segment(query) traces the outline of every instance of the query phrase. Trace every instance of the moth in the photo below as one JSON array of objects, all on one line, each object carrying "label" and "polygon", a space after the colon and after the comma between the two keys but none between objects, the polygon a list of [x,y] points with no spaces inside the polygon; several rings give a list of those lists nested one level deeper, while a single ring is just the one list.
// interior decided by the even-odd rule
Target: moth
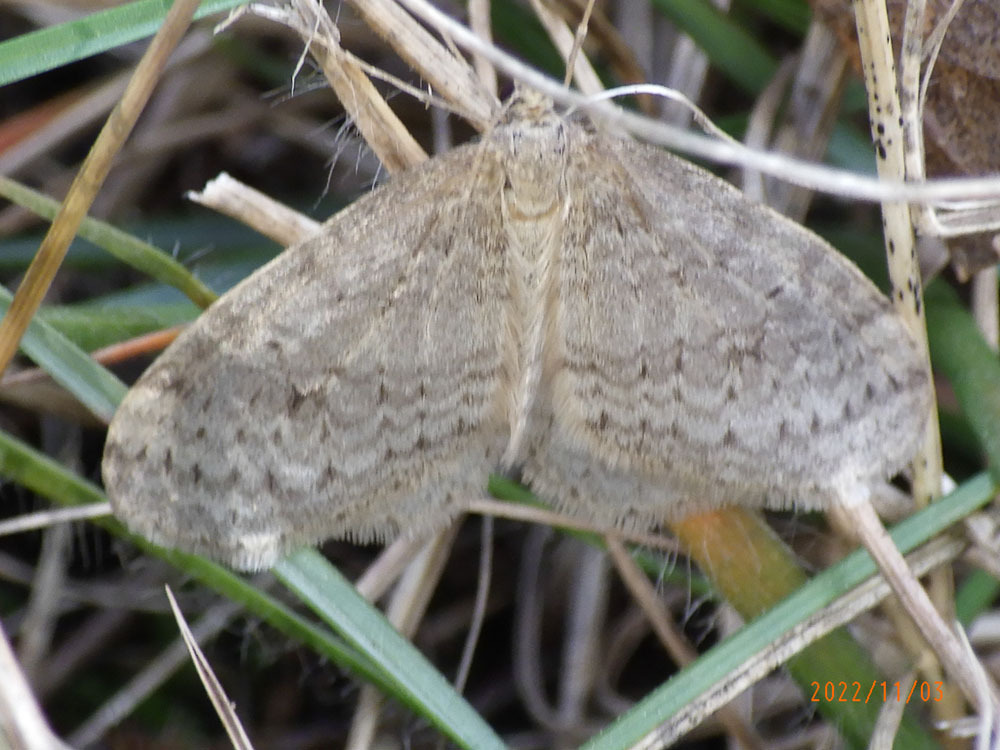
[{"label": "moth", "polygon": [[709,173],[656,148],[603,133],[557,114],[548,98],[522,89],[507,102],[500,123],[477,143],[456,148],[392,179],[329,219],[316,235],[288,249],[226,294],[180,335],[129,391],[110,427],[103,460],[103,476],[115,513],[133,531],[159,544],[202,554],[243,570],[267,568],[292,549],[333,537],[367,541],[442,528],[483,490],[490,471],[514,472],[562,512],[609,528],[641,529],[690,512],[729,504],[773,508],[821,508],[896,474],[914,453],[930,409],[930,381],[922,349],[873,284],[823,240]]}]

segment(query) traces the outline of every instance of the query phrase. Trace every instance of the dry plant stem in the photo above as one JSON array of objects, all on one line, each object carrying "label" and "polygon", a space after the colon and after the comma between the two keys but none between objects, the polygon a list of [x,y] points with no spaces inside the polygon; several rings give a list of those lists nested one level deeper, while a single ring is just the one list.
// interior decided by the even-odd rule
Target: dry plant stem
[{"label": "dry plant stem", "polygon": [[[928,684],[942,684],[942,692],[939,700],[933,701],[934,705],[928,707],[935,720],[945,720],[966,715],[965,701],[961,690],[957,688],[953,682],[949,681],[940,659],[928,643],[916,622],[897,595],[886,599],[881,606],[881,610],[903,650],[909,657],[920,674],[921,681]],[[852,528],[844,533],[845,537],[856,538],[856,520],[852,519]],[[928,574],[928,580],[940,567]]]},{"label": "dry plant stem", "polygon": [[[445,565],[460,524],[456,523],[440,532],[428,541],[407,569],[392,597],[386,612],[387,619],[405,637],[412,638],[422,618]],[[344,750],[362,750],[372,747],[376,733],[382,697],[374,687],[366,684],[362,686],[352,724]]]},{"label": "dry plant stem", "polygon": [[375,745],[383,697],[373,686],[366,684],[361,686],[349,733],[344,745],[344,750],[371,750]]},{"label": "dry plant stem", "polygon": [[402,536],[395,540],[379,554],[376,559],[353,584],[360,595],[370,602],[374,602],[381,598],[398,579],[425,544],[427,540],[409,538]]},{"label": "dry plant stem", "polygon": [[[921,67],[923,55],[923,34],[926,0],[907,0],[900,56],[898,90],[901,120],[904,169],[903,173],[908,180],[919,181],[925,178],[922,106],[920,91]],[[920,207],[913,207],[917,212]]]},{"label": "dry plant stem", "polygon": [[[813,21],[797,56],[800,63],[796,68],[788,98],[787,113],[777,132],[773,134],[770,146],[773,150],[819,162],[825,153],[836,122],[843,89],[847,80],[847,56],[833,33],[821,23]],[[815,193],[784,181],[767,178],[764,189],[769,204],[785,215],[799,222],[803,222]]]},{"label": "dry plant stem", "polygon": [[[832,515],[837,515],[841,524],[850,525],[871,555],[942,663],[951,679],[955,682],[972,705],[985,710],[979,703],[983,696],[979,692],[976,675],[984,668],[963,649],[957,636],[944,622],[885,530],[870,503],[858,503],[851,507],[835,506],[828,511]],[[990,701],[996,703],[997,699],[995,686]]]},{"label": "dry plant stem", "polygon": [[[554,511],[526,505],[483,498],[468,500],[463,508],[468,512],[522,521],[587,533],[604,535],[607,529],[595,524],[587,524]],[[664,535],[646,534],[639,532],[620,532],[622,539],[636,545],[673,552],[680,551],[676,541]]]},{"label": "dry plant stem", "polygon": [[[125,582],[119,579],[108,583],[83,583],[72,581],[66,585],[66,608],[71,609],[81,606],[107,609],[122,606],[122,586],[126,585],[130,594],[145,585],[146,581],[141,578],[137,586],[133,575]],[[27,587],[31,585],[35,572],[33,567],[0,550],[0,578],[8,583]],[[163,614],[164,608],[144,601],[133,600],[130,601],[134,610],[146,613]]]},{"label": "dry plant stem", "polygon": [[[918,182],[925,179],[925,152],[923,136],[923,111],[928,86],[944,35],[954,15],[963,4],[963,0],[954,0],[936,27],[925,40],[923,34],[926,5],[926,0],[910,0],[906,5],[900,57],[900,71],[899,94],[903,121],[906,176],[909,181]],[[961,235],[996,226],[996,211],[988,209],[983,213],[970,209],[940,216],[929,204],[918,203],[911,207],[913,225],[926,235],[943,237]]]},{"label": "dry plant stem", "polygon": [[[648,578],[638,567],[618,536],[609,534],[605,538],[605,544],[619,575],[642,610],[664,648],[680,668],[691,663],[697,658],[697,653],[667,613]],[[718,718],[728,732],[744,750],[763,748],[762,740],[733,706],[724,706],[718,710]]]},{"label": "dry plant stem", "polygon": [[[471,0],[468,4],[468,11],[470,28],[486,42],[492,44],[492,37],[490,17],[490,0]],[[496,72],[491,63],[480,55],[473,54],[473,66],[481,84],[494,98],[498,98],[498,89]]]},{"label": "dry plant stem", "polygon": [[252,749],[252,746],[230,700],[213,672],[209,663],[202,652],[181,611],[169,586],[165,587],[170,606],[191,659],[216,712],[223,724],[232,745],[237,750]]},{"label": "dry plant stem", "polygon": [[998,276],[996,267],[989,267],[976,273],[972,280],[971,304],[974,317],[985,340],[993,350],[997,351],[1000,344],[1000,317],[998,317],[998,308],[1000,308],[1000,294],[998,294]]},{"label": "dry plant stem", "polygon": [[342,103],[350,114],[354,123],[378,157],[383,166],[391,173],[398,172],[424,161],[427,155],[379,94],[366,74],[338,44],[331,44],[332,39],[327,38],[322,45],[310,45],[316,58],[321,65],[328,80]]},{"label": "dry plant stem", "polygon": [[[52,380],[50,376],[39,368],[32,368],[21,372],[15,373],[15,377],[5,377],[0,388],[0,404],[15,406],[27,411],[55,416],[83,427],[98,429],[106,425],[106,420],[98,417]],[[18,381],[22,374],[28,379]],[[13,364],[7,372],[15,369]]]},{"label": "dry plant stem", "polygon": [[648,84],[642,83],[621,86],[603,90],[588,97],[588,102],[603,101],[626,95],[634,95],[638,98],[643,93],[677,102],[684,108],[689,118],[706,133],[715,136],[720,140],[729,142],[739,147],[741,143],[729,135],[712,121],[707,114],[696,105],[690,96],[682,92],[656,84]]},{"label": "dry plant stem", "polygon": [[[908,10],[902,55],[903,67],[900,96],[897,100],[896,79],[887,14],[882,0],[860,0],[855,6],[859,43],[869,100],[872,134],[875,141],[879,176],[897,180],[909,177],[923,178],[919,112],[919,65],[921,57],[922,0]],[[882,209],[893,304],[927,352],[927,344],[921,282],[909,205],[902,203],[884,203]],[[942,472],[940,435],[936,419],[928,419],[921,451],[914,459],[912,489],[917,507],[923,507],[940,494]],[[941,570],[931,578],[931,588],[936,606],[945,618],[953,620],[953,584],[949,571]],[[954,636],[939,617],[934,624],[917,622],[917,626],[948,634],[952,657],[961,654],[954,646]],[[919,658],[926,675],[931,681],[940,677],[932,659]],[[934,708],[944,710],[943,715],[954,717],[961,709],[950,696],[948,703]],[[879,554],[869,546],[874,558],[900,558],[894,547]],[[915,617],[918,600],[907,601],[901,593],[902,605]],[[951,671],[963,663],[960,658],[951,664]],[[882,535],[871,534],[871,541],[886,537]],[[916,595],[915,586],[907,585],[906,589]],[[963,691],[973,701],[966,686]],[[950,674],[954,681],[959,675]]]},{"label": "dry plant stem", "polygon": [[79,226],[111,168],[112,161],[130,132],[150,96],[171,52],[186,31],[200,0],[175,0],[163,24],[140,61],[120,101],[107,120],[74,180],[55,220],[52,224],[13,299],[7,314],[0,323],[0,374],[4,371],[17,350],[20,340],[49,287]]},{"label": "dry plant stem", "polygon": [[584,41],[588,32],[590,20],[594,10],[595,0],[588,0],[585,4],[582,16],[576,28],[574,36],[572,48],[567,58],[566,72],[564,82],[568,86],[573,76],[577,75],[577,68],[576,63]]},{"label": "dry plant stem", "polygon": [[[921,671],[923,679],[930,684],[945,683],[946,688],[940,701],[935,701],[931,711],[940,718],[950,718],[963,715],[965,711],[961,694],[952,683],[946,682],[939,658],[929,646],[917,621],[910,613],[913,608],[898,597],[891,597],[882,604],[882,612],[891,624],[899,642]],[[859,532],[859,513],[828,513],[828,521],[842,537],[860,542],[868,547]],[[883,533],[881,523],[874,534],[880,538]],[[894,548],[887,553],[893,557],[899,557]],[[893,580],[889,573],[884,573],[889,580]]]},{"label": "dry plant stem", "polygon": [[3,678],[0,682],[0,745],[11,750],[70,750],[68,746],[53,734],[16,659],[0,622],[0,674]]},{"label": "dry plant stem", "polygon": [[989,550],[978,548],[969,551],[965,559],[968,564],[981,569],[996,578],[1000,578],[1000,555],[994,550]]},{"label": "dry plant stem", "polygon": [[41,663],[49,650],[57,621],[66,578],[66,551],[71,540],[68,525],[58,525],[45,530],[40,558],[32,582],[26,615],[22,625],[22,635],[19,643],[18,654],[25,672],[34,684]]},{"label": "dry plant stem", "polygon": [[573,573],[567,589],[566,616],[564,620],[561,659],[558,678],[555,720],[555,729],[561,733],[575,733],[586,721],[589,700],[597,680],[600,655],[600,637],[606,618],[609,581],[609,566],[605,552],[572,540],[567,543],[573,550]]},{"label": "dry plant stem", "polygon": [[[900,57],[900,70],[898,89],[900,113],[901,139],[896,149],[886,143],[886,171],[889,176],[918,182],[925,179],[925,156],[923,138],[923,97],[921,93],[921,64],[923,60],[923,34],[926,0],[909,0],[906,5]],[[935,419],[928,423],[922,454],[914,464],[913,493],[918,508],[940,495],[940,476],[943,471],[939,429]],[[940,568],[928,577],[929,596],[944,619],[954,619],[954,581],[950,569]],[[953,689],[945,692],[945,699],[930,708],[938,719],[953,719],[962,715],[963,709]],[[914,242],[914,228],[920,221],[920,215],[933,213],[925,204],[916,204],[908,217],[911,224],[899,239]],[[931,659],[921,660],[927,678],[934,680],[941,678],[939,666]],[[922,314],[917,321],[909,321],[919,335],[927,336]],[[900,274],[893,276],[894,288],[901,279],[904,263],[899,258]],[[886,223],[887,248],[894,247],[895,237],[890,237]],[[922,313],[920,290],[914,290],[917,305]],[[891,84],[893,71],[890,67],[885,76]],[[891,62],[891,44],[880,45],[889,52]],[[896,154],[901,148],[902,171]],[[873,54],[873,62],[885,59]],[[931,61],[927,71],[928,78],[933,66]],[[894,302],[899,308],[898,295],[894,295]],[[915,258],[909,265],[918,266]],[[872,88],[878,82],[873,79]]]},{"label": "dry plant stem", "polygon": [[[906,705],[905,701],[895,700],[886,700],[880,710],[877,722],[868,747],[875,748],[891,748],[898,732],[904,713]],[[911,687],[917,678],[915,673],[911,672],[897,681],[905,687],[905,694],[909,696]]]},{"label": "dry plant stem", "polygon": [[[743,141],[748,147],[762,149],[768,147],[784,97],[785,93],[795,69],[799,67],[796,59],[788,57],[781,64],[763,91],[757,98],[751,111]],[[746,169],[742,173],[741,188],[745,194],[753,200],[770,205],[780,212],[783,207],[768,201],[763,174],[759,171]]]},{"label": "dry plant stem", "polygon": [[55,509],[26,514],[0,523],[0,536],[49,527],[77,520],[88,519],[110,515],[111,511],[110,503],[95,503],[88,505]]},{"label": "dry plant stem", "polygon": [[400,632],[409,637],[413,635],[422,619],[441,573],[450,553],[454,541],[461,524],[457,521],[448,528],[438,533],[425,544],[404,575],[387,609],[387,617]]},{"label": "dry plant stem", "polygon": [[[565,62],[569,62],[574,55],[575,45],[575,37],[566,24],[560,17],[543,4],[542,0],[531,0],[532,8]],[[572,71],[567,70],[567,83],[571,73],[581,91],[586,94],[594,94],[604,89],[603,85],[593,68],[583,55],[577,55]]]},{"label": "dry plant stem", "polygon": [[[902,113],[896,96],[894,65],[891,46],[884,43],[889,37],[888,21],[882,0],[856,0],[855,6],[861,55],[870,102],[870,114],[872,134],[875,141],[879,178],[900,181],[906,177]],[[886,241],[893,304],[927,352],[927,344],[921,281],[908,205],[900,202],[883,204],[883,222]],[[914,463],[913,493],[919,508],[939,495],[942,475],[940,439],[935,421],[928,426],[923,453]]]},{"label": "dry plant stem", "polygon": [[[709,65],[707,54],[687,35],[678,31],[673,40],[666,69],[661,78],[667,86],[680,92],[693,101],[700,99],[707,77]],[[690,121],[690,114],[676,108],[669,108],[662,114],[662,119],[678,127],[686,127]],[[710,4],[724,14],[729,11],[729,0],[717,0]]]},{"label": "dry plant stem", "polygon": [[423,0],[397,0],[428,23],[451,37],[463,48],[482,54],[502,71],[565,105],[592,109],[609,123],[646,141],[721,163],[751,167],[811,189],[852,198],[875,201],[891,200],[930,201],[944,200],[993,199],[1000,197],[1000,180],[997,176],[940,180],[917,185],[887,182],[845,171],[790,158],[779,154],[754,152],[732,143],[717,141],[612,107],[594,105],[584,96],[543,75],[511,56],[485,43],[468,29]]},{"label": "dry plant stem", "polygon": [[[624,83],[637,83],[648,80],[663,80],[664,76],[658,76],[653,69],[652,50],[653,24],[650,20],[657,12],[644,4],[634,10],[638,13],[645,13],[646,18],[641,31],[636,32],[634,25],[629,29],[628,10],[620,4],[612,6],[605,3],[603,8],[590,0],[561,0],[558,7],[571,26],[576,23],[576,37],[582,44],[584,34],[595,47],[617,79]],[[636,99],[640,109],[648,116],[656,116],[658,109],[651,97],[641,96]],[[616,13],[616,23],[612,23],[607,14],[608,10]],[[639,59],[640,54],[649,62],[645,67]],[[638,40],[639,34],[648,38]],[[644,48],[645,52],[639,53],[638,48]],[[573,69],[567,64],[567,70]]]},{"label": "dry plant stem", "polygon": [[339,33],[326,11],[316,0],[296,0],[286,10],[260,5],[252,6],[255,13],[287,25],[302,37],[356,126],[385,168],[391,172],[397,172],[426,160],[426,154],[387,105],[354,57],[339,45]]},{"label": "dry plant stem", "polygon": [[550,727],[556,725],[556,717],[542,688],[544,681],[541,672],[541,629],[543,614],[543,598],[540,573],[545,544],[552,535],[552,530],[539,527],[529,530],[522,549],[515,593],[515,608],[514,653],[513,668],[515,684],[522,703],[529,714],[540,725]]},{"label": "dry plant stem", "polygon": [[[929,33],[921,46],[921,59],[925,64],[925,70],[921,76],[919,109],[923,109],[926,103],[927,93],[930,83],[932,72],[940,53],[941,47],[950,26],[966,1],[964,0],[951,0],[950,4],[943,14],[937,17],[934,29]],[[919,4],[914,4],[914,12],[919,10],[920,16],[924,16],[926,0],[920,0]],[[922,29],[924,25],[912,23],[911,26]]]},{"label": "dry plant stem", "polygon": [[685,666],[697,659],[697,654],[664,610],[659,599],[648,578],[638,567],[617,535],[606,534],[604,538],[608,552],[620,576],[634,598],[644,612],[653,630],[672,659],[680,666]]},{"label": "dry plant stem", "polygon": [[586,713],[597,682],[597,634],[602,631],[606,610],[608,567],[604,552],[581,544],[573,539],[560,539],[552,553],[561,578],[568,578],[568,586],[561,587],[557,595],[565,613],[563,644],[557,670],[559,675],[555,699],[551,701],[544,691],[543,665],[548,659],[542,644],[543,620],[545,605],[546,582],[552,575],[552,567],[545,555],[546,544],[555,536],[550,528],[538,527],[530,530],[523,546],[515,595],[514,680],[524,707],[535,721],[554,736],[551,741],[558,745],[576,745],[587,734],[599,729]]},{"label": "dry plant stem", "polygon": [[[1000,534],[998,534],[998,521],[986,513],[977,513],[965,520],[964,527],[964,537],[970,540],[972,546],[966,553],[966,563],[981,568],[986,572],[995,577],[1000,579]],[[999,625],[1000,618],[996,618]],[[1000,636],[996,640],[1000,641]]]},{"label": "dry plant stem", "polygon": [[223,172],[206,184],[201,192],[190,191],[185,195],[188,199],[235,219],[284,246],[291,245],[319,231],[321,224],[235,179]]},{"label": "dry plant stem", "polygon": [[485,619],[492,576],[493,566],[494,522],[492,517],[486,516],[481,519],[481,527],[479,572],[472,615],[454,683],[456,690],[460,693],[464,692],[476,649]]},{"label": "dry plant stem", "polygon": [[[391,47],[438,92],[463,112],[464,116],[480,131],[486,130],[493,122],[499,106],[494,96],[481,86],[475,73],[465,61],[455,56],[419,24],[393,0],[351,0],[358,15]],[[477,37],[477,41],[492,50],[492,44]]]},{"label": "dry plant stem", "polygon": [[[616,716],[625,713],[633,708],[634,702],[621,693],[617,686],[622,685],[622,677],[632,657],[648,634],[650,629],[646,614],[638,607],[629,607],[620,613],[611,613],[602,659],[604,666],[600,679],[595,689],[595,704],[606,714]],[[662,593],[664,597],[683,607],[686,603],[685,592],[681,592],[677,589],[669,590],[665,589]],[[663,606],[670,606],[666,601]]]}]

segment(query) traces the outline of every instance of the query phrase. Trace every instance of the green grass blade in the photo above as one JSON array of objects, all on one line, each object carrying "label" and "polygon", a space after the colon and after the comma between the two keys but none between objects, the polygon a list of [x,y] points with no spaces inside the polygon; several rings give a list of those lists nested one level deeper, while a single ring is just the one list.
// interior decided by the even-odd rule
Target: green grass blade
[{"label": "green grass blade", "polygon": [[[159,27],[170,5],[169,0],[135,0],[137,1],[91,14],[81,19],[27,33],[0,43],[0,85],[18,81],[106,51],[152,35]],[[206,0],[199,8],[194,17],[198,19],[233,8],[241,4],[240,0]]]},{"label": "green grass blade", "polygon": [[994,476],[1000,478],[1000,361],[985,341],[970,312],[965,308],[955,292],[943,282],[938,281],[928,286],[925,297],[929,343],[935,370],[945,375],[951,383],[963,412],[988,458],[990,469]]},{"label": "green grass blade", "polygon": [[759,94],[769,82],[777,69],[777,64],[762,44],[734,21],[703,0],[653,0],[653,5],[693,39],[706,54],[712,64],[726,75],[746,92],[752,94]]},{"label": "green grass blade", "polygon": [[812,13],[808,3],[803,0],[744,0],[743,5],[754,8],[787,30],[800,36],[804,36],[810,22]]},{"label": "green grass blade", "polygon": [[91,351],[139,336],[189,322],[198,316],[198,308],[189,303],[112,306],[86,303],[88,304],[42,307],[36,317],[59,332],[77,346],[86,351]]},{"label": "green grass blade", "polygon": [[[68,390],[97,417],[106,422],[110,420],[127,389],[119,379],[106,369],[98,364],[86,353],[53,328],[36,317],[31,322],[21,342],[21,350],[51,376],[58,383]],[[12,299],[11,293],[0,285],[0,318],[5,313]]]},{"label": "green grass blade", "polygon": [[369,605],[346,579],[323,557],[314,549],[304,549],[279,562],[274,571],[277,576],[332,627],[361,652],[367,654],[393,676],[398,688],[395,695],[433,722],[435,726],[463,747],[486,750],[505,747],[503,742],[479,715],[413,645],[399,634],[378,611]]},{"label": "green grass blade", "polygon": [[[138,270],[163,283],[175,287],[200,307],[208,307],[216,298],[216,294],[169,254],[105,222],[87,217],[82,222],[78,232],[79,236],[106,250],[110,254]],[[54,219],[59,208],[58,202],[9,178],[0,176],[0,196],[27,208],[50,221]]]}]

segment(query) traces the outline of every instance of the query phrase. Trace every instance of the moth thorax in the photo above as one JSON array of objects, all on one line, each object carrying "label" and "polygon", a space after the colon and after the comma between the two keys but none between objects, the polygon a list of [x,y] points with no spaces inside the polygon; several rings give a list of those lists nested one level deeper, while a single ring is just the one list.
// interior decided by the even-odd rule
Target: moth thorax
[{"label": "moth thorax", "polygon": [[508,134],[510,148],[503,161],[505,180],[503,193],[504,207],[508,217],[514,220],[542,219],[550,215],[558,215],[558,210],[565,202],[566,133],[562,122],[553,116],[551,120],[547,119],[512,129]]}]

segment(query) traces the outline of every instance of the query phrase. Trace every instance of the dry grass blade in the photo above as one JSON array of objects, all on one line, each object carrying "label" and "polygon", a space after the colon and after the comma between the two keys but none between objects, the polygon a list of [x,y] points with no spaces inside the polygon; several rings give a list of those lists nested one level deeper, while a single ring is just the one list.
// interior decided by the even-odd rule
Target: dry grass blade
[{"label": "dry grass blade", "polygon": [[493,570],[494,520],[490,517],[484,517],[481,524],[479,572],[473,608],[468,631],[454,681],[457,691],[464,692],[486,615],[487,600],[489,596]]},{"label": "dry grass blade", "polygon": [[285,246],[291,245],[317,232],[320,227],[319,223],[235,179],[226,173],[221,173],[206,184],[200,192],[191,191],[186,195],[188,199],[226,215],[239,221]]},{"label": "dry grass blade", "polygon": [[[843,91],[848,80],[847,57],[835,36],[822,24],[814,20],[810,25],[801,49],[794,57],[788,57],[755,106],[744,142],[749,146],[769,149],[819,162],[827,150],[836,121]],[[786,182],[745,171],[743,187],[746,192],[749,187],[759,191],[758,199],[797,221],[804,221],[814,193]],[[789,86],[777,86],[787,65],[791,67]]]},{"label": "dry grass blade", "polygon": [[197,672],[234,748],[238,750],[253,750],[253,747],[229,699],[200,648],[179,607],[170,587],[166,585],[165,590],[182,638]]},{"label": "dry grass blade", "polygon": [[364,21],[384,39],[427,81],[467,118],[478,130],[484,130],[491,125],[498,110],[498,103],[480,84],[476,73],[468,64],[430,34],[393,0],[355,0],[352,4]]},{"label": "dry grass blade", "polygon": [[20,533],[31,530],[45,528],[57,524],[86,519],[90,519],[110,515],[111,508],[109,503],[100,503],[86,506],[62,508],[21,515],[15,518],[0,522],[0,536]]},{"label": "dry grass blade", "polygon": [[[490,0],[469,0],[469,25],[486,43],[492,43],[492,34],[489,15],[490,11]],[[490,63],[479,55],[474,55],[473,64],[477,75],[484,89],[495,98],[498,94],[496,71]]]},{"label": "dry grass blade", "polygon": [[[608,551],[622,580],[644,612],[659,640],[678,666],[685,666],[697,659],[697,652],[684,636],[680,629],[670,618],[648,578],[639,568],[617,536],[606,535]],[[751,725],[731,704],[719,707],[711,706],[706,714],[705,718],[716,712],[720,721],[745,750],[763,749],[764,744]]]},{"label": "dry grass blade", "polygon": [[[492,516],[496,518],[505,518],[598,535],[603,534],[606,530],[598,525],[585,523],[580,520],[548,509],[487,499],[468,500],[466,507],[469,512]],[[677,541],[665,535],[636,532],[621,532],[621,538],[635,545],[674,552],[678,550]]]},{"label": "dry grass blade", "polygon": [[[876,561],[886,578],[943,665],[947,674],[960,688],[972,705],[982,712],[996,710],[998,696],[996,687],[984,672],[982,664],[963,648],[957,634],[946,625],[902,556],[892,542],[870,504],[864,503],[848,508],[835,508],[831,513],[842,516],[840,523],[846,528],[852,528]],[[984,694],[980,687],[985,683],[991,688]]]},{"label": "dry grass blade", "polygon": [[4,675],[0,683],[0,744],[12,750],[67,750],[70,746],[62,742],[51,730],[14,655],[1,624],[0,626],[0,674]]},{"label": "dry grass blade", "polygon": [[426,159],[426,154],[377,91],[354,56],[346,52],[339,43],[339,32],[322,5],[314,0],[297,0],[285,8],[262,5],[249,6],[253,12],[284,24],[298,33],[322,68],[328,81],[355,124],[384,167],[392,173],[415,165]]},{"label": "dry grass blade", "polygon": [[566,63],[573,65],[572,77],[576,82],[581,91],[586,94],[594,94],[605,89],[599,77],[589,61],[582,53],[579,47],[579,39],[569,29],[563,20],[540,0],[532,0],[532,7],[541,22]]}]

